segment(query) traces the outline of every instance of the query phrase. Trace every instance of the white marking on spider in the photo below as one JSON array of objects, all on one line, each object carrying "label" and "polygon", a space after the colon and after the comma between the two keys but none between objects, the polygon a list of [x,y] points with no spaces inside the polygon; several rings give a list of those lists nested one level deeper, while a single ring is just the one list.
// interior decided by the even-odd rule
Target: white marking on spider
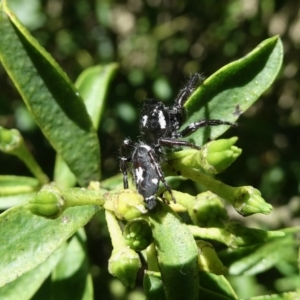
[{"label": "white marking on spider", "polygon": [[138,183],[142,182],[144,180],[143,175],[143,169],[140,167],[139,167],[135,169],[136,181]]},{"label": "white marking on spider", "polygon": [[146,115],[145,114],[142,118],[142,123],[145,128],[146,125],[148,120],[148,116]]},{"label": "white marking on spider", "polygon": [[165,117],[162,111],[160,109],[158,116],[159,119],[158,120],[159,124],[161,129],[165,129],[166,127],[166,122]]},{"label": "white marking on spider", "polygon": [[146,149],[149,153],[151,151],[151,147],[147,145],[143,144],[145,145],[141,145],[140,147]]},{"label": "white marking on spider", "polygon": [[151,181],[153,182],[151,183],[158,184],[158,179],[157,178],[153,178]]}]

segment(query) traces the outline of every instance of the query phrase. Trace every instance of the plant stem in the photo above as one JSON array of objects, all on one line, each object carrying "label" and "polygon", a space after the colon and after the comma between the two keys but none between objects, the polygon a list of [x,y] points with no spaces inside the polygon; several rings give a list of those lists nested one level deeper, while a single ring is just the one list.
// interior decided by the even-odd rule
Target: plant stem
[{"label": "plant stem", "polygon": [[114,249],[118,249],[120,248],[127,247],[124,240],[118,221],[113,213],[108,210],[105,210],[105,215],[108,228],[112,243]]}]

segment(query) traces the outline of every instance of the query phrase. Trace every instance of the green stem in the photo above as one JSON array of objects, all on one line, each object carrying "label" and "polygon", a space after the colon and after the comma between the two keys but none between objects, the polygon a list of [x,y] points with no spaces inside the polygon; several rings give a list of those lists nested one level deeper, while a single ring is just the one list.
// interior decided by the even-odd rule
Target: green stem
[{"label": "green stem", "polygon": [[46,184],[50,181],[49,180],[46,174],[44,173],[39,165],[36,161],[33,156],[29,151],[27,147],[26,147],[24,143],[20,148],[18,154],[16,154],[25,164],[35,177],[39,180],[41,184]]},{"label": "green stem", "polygon": [[22,137],[19,131],[15,129],[10,130],[0,127],[0,150],[8,154],[14,155],[24,162],[25,164],[35,177],[39,180],[41,184],[45,184],[49,182],[49,180],[47,176],[42,170],[26,146]]},{"label": "green stem", "polygon": [[[186,211],[187,208],[190,207],[192,202],[195,202],[195,196],[192,196],[187,193],[180,192],[178,191],[172,190],[172,192],[177,204],[179,204],[185,208],[186,209],[182,209],[181,212]],[[168,200],[171,204],[172,198],[168,191],[164,192],[164,199]]]},{"label": "green stem", "polygon": [[174,173],[176,174],[178,170],[182,176],[188,178],[192,180],[200,183],[206,187],[206,188],[229,202],[229,203],[234,204],[234,203],[236,196],[235,194],[238,188],[232,187],[223,183],[223,182],[216,180],[210,176],[209,176],[198,170],[197,170],[190,168],[182,168],[182,167],[181,163],[174,160],[169,162],[173,175]]},{"label": "green stem", "polygon": [[[188,225],[188,227],[194,237],[197,238],[205,239],[216,240],[226,245],[231,244],[229,243],[228,242],[228,235],[223,228],[205,228],[192,225]],[[226,237],[223,236],[224,232],[226,233]]]},{"label": "green stem", "polygon": [[108,191],[104,190],[91,190],[80,188],[72,188],[61,190],[57,187],[53,185],[45,185],[29,203],[27,204],[27,208],[34,214],[48,218],[57,218],[68,208],[76,206],[92,205],[103,206],[105,201],[105,197]]},{"label": "green stem", "polygon": [[104,195],[108,192],[105,190],[92,190],[81,188],[67,188],[69,189],[61,190],[62,197],[66,200],[67,204],[68,207],[73,206],[94,205],[103,206],[105,201],[105,197]]},{"label": "green stem", "polygon": [[[157,254],[154,243],[153,243],[145,250],[147,259],[148,270],[155,273],[158,272],[159,272],[159,268],[157,258]],[[153,274],[148,273],[151,275]]]},{"label": "green stem", "polygon": [[123,235],[119,225],[118,221],[113,213],[108,210],[105,210],[105,215],[108,228],[112,243],[114,249],[126,248],[127,247],[123,237]]}]

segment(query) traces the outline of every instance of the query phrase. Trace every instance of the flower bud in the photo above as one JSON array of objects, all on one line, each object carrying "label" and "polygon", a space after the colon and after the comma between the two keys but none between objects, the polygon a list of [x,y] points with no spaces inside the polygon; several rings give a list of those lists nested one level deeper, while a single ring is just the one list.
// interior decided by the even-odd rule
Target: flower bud
[{"label": "flower bud", "polygon": [[204,241],[198,240],[196,242],[198,249],[198,266],[200,271],[202,271],[216,274],[217,275],[222,275],[227,274],[228,270],[222,263],[218,257],[213,247],[210,243]]},{"label": "flower bud", "polygon": [[250,186],[245,186],[237,188],[236,187],[234,194],[234,200],[232,204],[236,211],[242,215],[244,216],[248,216],[257,213],[269,214],[272,210],[272,206],[269,204],[265,202],[265,201],[261,196],[261,195],[260,191]]},{"label": "flower bud", "polygon": [[14,129],[6,129],[0,126],[0,150],[6,153],[13,154],[17,151],[18,151],[19,147],[21,147],[23,143],[23,140],[21,135],[18,130]]},{"label": "flower bud", "polygon": [[30,211],[34,214],[44,217],[49,218],[57,218],[62,214],[65,209],[65,201],[61,194],[60,190],[53,186],[48,185],[43,187],[41,191],[37,193],[37,195],[29,202],[27,206]]},{"label": "flower bud", "polygon": [[228,220],[227,212],[220,198],[215,194],[209,191],[197,195],[196,200],[192,202],[188,209],[189,214],[194,224],[203,227],[222,227],[224,222]]},{"label": "flower bud", "polygon": [[141,251],[145,249],[151,244],[152,240],[152,232],[149,223],[144,220],[140,219],[136,219],[138,220],[134,220],[127,223],[124,229],[123,235],[127,246],[136,251]]},{"label": "flower bud", "polygon": [[106,201],[103,207],[108,210],[113,211],[117,218],[124,220],[131,220],[139,217],[148,212],[145,207],[143,197],[138,192],[131,190],[128,189],[119,191],[115,193],[111,193],[106,195]]},{"label": "flower bud", "polygon": [[239,157],[242,152],[242,150],[234,145],[238,139],[237,137],[233,137],[229,139],[221,139],[210,142],[203,146],[200,152],[202,156],[201,161],[201,165],[203,169],[207,172],[211,174],[215,174],[219,173],[223,171],[227,168]]},{"label": "flower bud", "polygon": [[139,256],[135,251],[131,249],[126,247],[121,247],[123,248],[114,249],[110,258],[108,266],[109,273],[116,277],[127,287],[134,288],[135,284],[136,276],[138,271],[141,267],[141,262]]}]

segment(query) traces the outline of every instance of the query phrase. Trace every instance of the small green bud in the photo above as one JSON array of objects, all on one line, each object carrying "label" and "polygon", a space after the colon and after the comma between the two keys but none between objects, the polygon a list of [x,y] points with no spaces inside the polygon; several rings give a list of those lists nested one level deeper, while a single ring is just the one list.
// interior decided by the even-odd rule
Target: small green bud
[{"label": "small green bud", "polygon": [[238,139],[237,137],[233,137],[229,139],[221,139],[210,142],[203,146],[203,147],[200,151],[202,157],[201,160],[201,165],[203,169],[207,172],[211,174],[215,174],[219,173],[223,171],[227,168],[239,157],[242,152],[242,150],[234,145]]},{"label": "small green bud", "polygon": [[104,208],[108,210],[113,211],[117,218],[124,220],[131,220],[139,217],[148,212],[145,207],[143,197],[137,192],[132,190],[126,189],[127,190],[118,191],[115,193],[111,193],[106,195],[106,200],[104,206]]},{"label": "small green bud", "polygon": [[65,201],[61,195],[60,190],[56,187],[48,185],[43,187],[41,191],[37,193],[37,195],[28,203],[27,208],[34,214],[47,218],[57,218],[62,214],[65,209]]},{"label": "small green bud", "polygon": [[194,224],[203,227],[222,227],[224,222],[228,220],[227,212],[220,198],[215,194],[209,191],[197,195],[195,201],[189,202],[191,203],[188,209],[189,214]]},{"label": "small green bud", "polygon": [[[237,137],[233,137],[229,139],[223,139],[212,141],[203,146],[200,151],[193,149],[184,150],[168,154],[168,162],[176,166],[176,169],[189,168],[199,169],[206,172],[210,174],[216,174],[221,172],[231,165],[237,158],[242,152],[242,150],[234,145],[238,139]],[[165,170],[172,174],[172,168]]]},{"label": "small green bud", "polygon": [[136,251],[141,251],[145,249],[151,244],[152,240],[152,232],[149,223],[144,220],[140,219],[136,219],[138,220],[134,220],[127,223],[124,229],[123,235],[127,246]]},{"label": "small green bud", "polygon": [[12,134],[11,130],[6,129],[2,127],[0,127],[0,141],[1,145],[6,144],[10,144],[12,142],[13,138],[13,132]]},{"label": "small green bud", "polygon": [[0,150],[6,153],[11,154],[15,154],[16,151],[19,151],[19,147],[23,147],[23,139],[19,131],[15,129],[6,129],[0,126]]},{"label": "small green bud", "polygon": [[213,247],[210,243],[204,241],[198,240],[196,242],[198,249],[198,267],[200,271],[202,271],[216,274],[217,275],[223,275],[227,273],[228,273],[228,269],[224,266],[218,257]]},{"label": "small green bud", "polygon": [[269,214],[272,210],[272,206],[269,204],[265,202],[265,201],[261,196],[261,195],[260,191],[250,186],[245,186],[237,188],[236,187],[234,194],[234,200],[232,204],[236,211],[242,215],[244,216],[248,216],[257,213]]},{"label": "small green bud", "polygon": [[110,258],[108,266],[109,273],[116,277],[127,287],[134,288],[136,279],[137,272],[141,267],[141,262],[139,256],[135,251],[131,249],[126,247],[121,247],[123,248],[114,249]]}]

